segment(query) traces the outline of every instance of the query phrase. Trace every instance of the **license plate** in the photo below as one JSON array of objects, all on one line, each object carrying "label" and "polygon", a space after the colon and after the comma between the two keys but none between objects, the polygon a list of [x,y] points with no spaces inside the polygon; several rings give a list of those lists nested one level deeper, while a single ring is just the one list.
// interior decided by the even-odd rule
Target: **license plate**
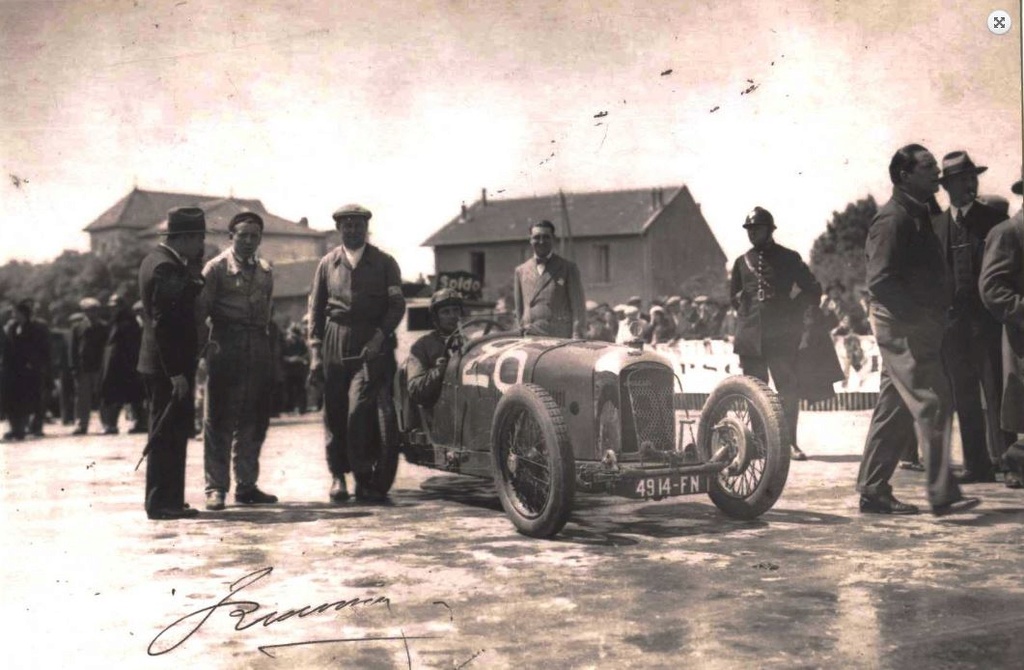
[{"label": "license plate", "polygon": [[620,480],[616,487],[616,494],[632,498],[645,499],[705,493],[709,490],[710,480],[710,475],[670,475],[666,476],[644,477],[634,479]]}]

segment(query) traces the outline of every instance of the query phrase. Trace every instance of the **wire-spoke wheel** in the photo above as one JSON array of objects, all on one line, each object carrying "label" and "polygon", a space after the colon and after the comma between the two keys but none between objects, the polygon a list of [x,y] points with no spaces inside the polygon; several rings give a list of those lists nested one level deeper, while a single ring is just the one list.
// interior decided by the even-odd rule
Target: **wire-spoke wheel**
[{"label": "wire-spoke wheel", "polygon": [[533,383],[513,386],[503,396],[497,405],[492,425],[492,448],[494,479],[503,508],[519,531],[531,537],[550,537],[559,532],[568,519],[573,504],[575,481],[573,454],[561,410],[545,390]]},{"label": "wire-spoke wheel", "polygon": [[716,506],[729,516],[742,519],[754,519],[771,508],[781,494],[788,476],[790,453],[782,438],[786,433],[784,417],[779,397],[762,382],[751,377],[733,376],[720,383],[711,394],[702,410],[698,430],[698,444],[714,455],[724,449],[729,463],[711,483],[709,494]]}]

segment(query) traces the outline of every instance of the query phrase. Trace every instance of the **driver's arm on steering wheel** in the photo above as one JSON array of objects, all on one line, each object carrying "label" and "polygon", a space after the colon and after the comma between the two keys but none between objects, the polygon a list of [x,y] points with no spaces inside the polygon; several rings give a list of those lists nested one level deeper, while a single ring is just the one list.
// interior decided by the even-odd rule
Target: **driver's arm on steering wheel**
[{"label": "driver's arm on steering wheel", "polygon": [[406,364],[407,376],[407,386],[410,398],[419,405],[425,407],[432,407],[439,399],[450,354],[447,350],[443,341],[436,337],[428,336],[417,341],[413,346]]}]

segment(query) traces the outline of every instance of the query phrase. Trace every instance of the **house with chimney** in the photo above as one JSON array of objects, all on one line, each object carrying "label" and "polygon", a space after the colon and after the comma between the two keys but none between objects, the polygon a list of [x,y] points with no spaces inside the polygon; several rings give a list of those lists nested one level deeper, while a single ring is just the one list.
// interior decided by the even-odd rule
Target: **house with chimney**
[{"label": "house with chimney", "polygon": [[146,190],[135,188],[83,229],[89,234],[91,251],[98,253],[111,253],[127,240],[150,240],[155,241],[170,209],[185,206],[198,206],[205,211],[207,226],[207,243],[219,249],[225,249],[229,243],[227,226],[233,216],[243,211],[257,212],[264,219],[264,231],[260,254],[273,262],[301,259],[320,258],[327,250],[328,232],[310,229],[307,218],[294,222],[268,212],[260,200]]},{"label": "house with chimney", "polygon": [[553,194],[523,198],[489,199],[485,189],[479,198],[422,243],[433,248],[436,273],[468,270],[483,280],[483,297],[488,300],[510,299],[514,268],[532,255],[528,242],[530,227],[545,218],[555,224],[558,237],[556,252],[578,263],[587,299],[617,304],[637,294],[647,301],[655,297],[694,292],[725,292],[727,257],[686,185],[675,187]]}]

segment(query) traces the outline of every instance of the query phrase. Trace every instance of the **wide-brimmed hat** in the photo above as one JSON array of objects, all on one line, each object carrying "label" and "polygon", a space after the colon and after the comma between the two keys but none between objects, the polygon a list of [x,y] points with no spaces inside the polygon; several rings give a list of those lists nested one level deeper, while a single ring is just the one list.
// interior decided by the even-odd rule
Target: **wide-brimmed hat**
[{"label": "wide-brimmed hat", "polygon": [[966,151],[956,151],[947,154],[943,157],[941,166],[942,170],[941,181],[959,174],[980,174],[989,169],[985,166],[976,166]]},{"label": "wide-brimmed hat", "polygon": [[158,234],[168,236],[185,234],[206,233],[205,216],[203,210],[197,207],[179,207],[169,211],[167,219],[158,229]]},{"label": "wide-brimmed hat", "polygon": [[1019,195],[1024,195],[1024,180],[1018,180],[1012,185],[1011,190],[1014,194]]}]

